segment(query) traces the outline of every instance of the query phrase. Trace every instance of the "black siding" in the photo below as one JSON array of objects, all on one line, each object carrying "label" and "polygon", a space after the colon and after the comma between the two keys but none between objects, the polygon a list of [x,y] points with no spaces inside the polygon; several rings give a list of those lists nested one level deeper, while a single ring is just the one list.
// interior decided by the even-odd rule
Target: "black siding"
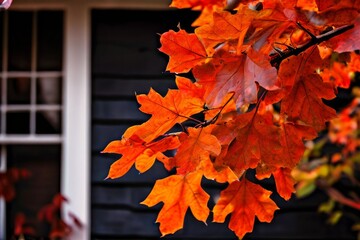
[{"label": "black siding", "polygon": [[[94,10],[92,15],[92,138],[91,203],[92,239],[159,239],[161,235],[155,222],[161,204],[151,209],[139,204],[149,193],[156,179],[166,177],[167,173],[161,164],[157,164],[154,168],[141,175],[133,168],[124,178],[113,180],[105,180],[109,167],[119,156],[99,154],[111,140],[120,139],[125,129],[134,124],[139,124],[146,120],[147,116],[138,111],[138,105],[135,100],[135,93],[147,93],[151,86],[164,95],[168,88],[174,88],[174,77],[164,72],[167,61],[167,57],[158,52],[159,44],[159,37],[155,34],[164,32],[171,28],[176,30],[176,25],[180,21],[183,29],[188,26],[195,14],[186,12],[160,11],[146,11]],[[273,196],[282,210],[276,212],[274,219],[271,224],[263,223],[257,223],[252,234],[246,235],[245,239],[355,239],[355,235],[350,230],[350,223],[344,221],[335,227],[325,224],[326,217],[316,213],[316,208],[320,202],[326,200],[326,196],[319,192],[312,197],[301,200],[282,201],[277,195]],[[211,215],[208,221],[208,226],[195,220],[189,213],[185,220],[185,228],[173,235],[167,236],[163,239],[181,239],[185,240],[196,239],[236,239],[235,235],[228,229],[226,224],[211,223]],[[208,192],[218,194],[220,186],[205,182],[205,187]]]}]

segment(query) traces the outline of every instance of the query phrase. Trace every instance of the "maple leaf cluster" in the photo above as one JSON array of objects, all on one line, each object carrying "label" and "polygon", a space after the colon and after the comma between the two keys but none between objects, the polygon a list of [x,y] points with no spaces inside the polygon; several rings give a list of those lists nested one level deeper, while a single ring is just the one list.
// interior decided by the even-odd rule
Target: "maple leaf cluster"
[{"label": "maple leaf cluster", "polygon": [[[60,194],[56,194],[53,198],[51,203],[47,204],[40,209],[37,216],[38,220],[44,222],[48,224],[50,228],[49,234],[48,235],[49,239],[62,239],[70,236],[75,227],[82,228],[82,224],[80,221],[73,213],[69,212],[69,217],[72,221],[70,224],[64,221],[61,215],[62,207],[64,203],[69,202],[64,196]],[[36,236],[36,230],[27,219],[25,214],[21,213],[17,213],[15,217],[14,226],[14,237],[17,238],[22,239],[26,236]]]},{"label": "maple leaf cluster", "polygon": [[[39,210],[38,216],[38,220],[48,223],[51,227],[49,235],[50,239],[56,238],[60,238],[65,237],[71,234],[73,227],[70,225],[74,225],[81,229],[82,225],[80,221],[73,213],[69,213],[69,216],[72,220],[72,224],[69,224],[64,221],[61,216],[61,211],[63,204],[68,201],[65,197],[60,194],[56,194],[53,198],[52,202],[46,205]],[[14,168],[10,168],[5,172],[0,172],[0,199],[4,199],[7,203],[13,201],[16,197],[16,183],[20,181],[29,178],[32,173],[25,169]],[[35,229],[27,220],[25,213],[17,212],[14,221],[14,230],[13,234],[15,237],[27,235],[33,236],[37,234],[36,233]]]},{"label": "maple leaf cluster", "polygon": [[14,168],[10,168],[5,172],[0,172],[0,199],[2,198],[6,201],[8,202],[14,199],[16,195],[15,186],[15,184],[19,181],[27,178],[31,175],[30,172],[25,169]]},{"label": "maple leaf cluster", "polygon": [[[229,227],[240,238],[253,229],[255,216],[262,222],[271,222],[278,207],[270,197],[272,192],[246,178],[246,171],[254,169],[259,180],[273,176],[278,194],[287,201],[294,191],[294,181],[290,172],[299,162],[305,149],[303,141],[313,139],[328,121],[336,117],[336,111],[324,103],[323,99],[334,99],[338,87],[349,87],[350,80],[340,77],[336,68],[350,68],[354,71],[359,71],[358,58],[354,51],[360,49],[360,15],[360,1],[316,0],[295,0],[231,1],[231,7],[223,0],[173,0],[171,6],[179,8],[189,8],[202,11],[200,18],[196,20],[194,34],[181,29],[160,34],[161,51],[170,57],[166,70],[176,74],[177,89],[170,89],[164,98],[152,88],[148,94],[136,95],[141,111],[150,115],[150,119],[142,124],[128,128],[123,135],[122,139],[110,142],[103,152],[121,154],[121,158],[111,165],[108,178],[122,177],[133,165],[141,174],[151,168],[156,160],[162,162],[167,170],[177,169],[175,174],[157,181],[152,191],[142,203],[150,207],[162,202],[164,203],[156,221],[160,223],[160,231],[164,235],[173,233],[182,228],[186,211],[190,208],[196,219],[206,222],[210,213],[208,202],[210,197],[200,185],[203,178],[229,184],[222,192],[212,211],[214,222],[224,222],[227,215],[231,214]],[[189,71],[193,75],[194,81],[181,75]],[[183,131],[175,132],[177,125],[183,126]]]}]

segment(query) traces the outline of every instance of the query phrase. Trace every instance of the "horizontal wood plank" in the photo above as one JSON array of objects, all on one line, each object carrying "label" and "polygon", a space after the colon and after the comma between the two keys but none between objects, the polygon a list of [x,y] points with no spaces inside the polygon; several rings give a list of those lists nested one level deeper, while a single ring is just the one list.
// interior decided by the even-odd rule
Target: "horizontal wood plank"
[{"label": "horizontal wood plank", "polygon": [[[324,217],[319,214],[312,212],[277,212],[272,223],[261,223],[256,220],[254,231],[250,234],[246,235],[244,239],[276,239],[299,240],[297,239],[319,240],[332,239],[351,240],[355,239],[355,234],[349,231],[350,226],[347,221],[342,221],[340,224],[333,226],[326,224]],[[119,239],[123,236],[139,236],[137,237],[147,236],[154,237],[155,240],[161,236],[158,230],[158,224],[154,224],[158,213],[147,211],[133,211],[125,209],[118,210],[100,209],[94,209],[92,221],[93,225],[92,230],[92,234],[97,235],[102,235],[113,236]],[[184,228],[173,235],[166,236],[164,239],[232,239],[236,239],[234,234],[227,226],[229,217],[225,224],[211,223],[211,215],[208,221],[208,225],[198,221],[188,212],[185,219]]]},{"label": "horizontal wood plank", "polygon": [[99,98],[120,97],[133,98],[135,101],[135,94],[147,94],[151,88],[158,92],[164,96],[170,87],[172,89],[176,88],[174,77],[167,79],[133,79],[111,78],[95,78],[93,81],[93,97],[98,99]]},{"label": "horizontal wood plank", "polygon": [[91,180],[93,184],[108,184],[110,185],[116,183],[136,184],[143,183],[153,184],[156,180],[168,176],[167,170],[163,167],[162,163],[156,162],[152,168],[145,173],[141,174],[133,166],[128,173],[121,178],[115,179],[108,179],[104,181],[108,173],[110,167],[113,162],[120,158],[120,155],[106,154],[99,154],[92,157],[92,169]]},{"label": "horizontal wood plank", "polygon": [[121,139],[123,134],[125,131],[129,126],[125,124],[108,124],[110,125],[102,124],[93,124],[92,127],[92,133],[91,150],[94,152],[99,152],[101,151],[112,141]]},{"label": "horizontal wood plank", "polygon": [[141,121],[146,121],[149,116],[143,113],[138,110],[139,106],[136,101],[122,100],[94,100],[92,106],[92,116],[93,120],[111,120],[134,121],[136,120]]}]

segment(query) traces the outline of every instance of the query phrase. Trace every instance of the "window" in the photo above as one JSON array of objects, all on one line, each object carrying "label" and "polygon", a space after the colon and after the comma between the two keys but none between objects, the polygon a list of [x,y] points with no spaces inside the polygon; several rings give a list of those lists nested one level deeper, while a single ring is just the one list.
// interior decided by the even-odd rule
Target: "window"
[{"label": "window", "polygon": [[[0,150],[1,148],[0,170],[12,166],[9,162],[15,162],[15,158],[21,158],[19,154],[12,154],[19,150],[23,151],[43,147],[52,147],[54,165],[59,161],[61,169],[60,176],[60,192],[69,199],[69,203],[65,206],[64,213],[71,212],[75,214],[85,226],[73,234],[73,239],[82,240],[89,239],[90,215],[90,190],[89,186],[90,172],[90,56],[90,10],[107,8],[118,9],[164,9],[170,4],[170,0],[140,0],[136,1],[130,0],[121,1],[117,0],[100,1],[96,0],[15,0],[12,5],[9,12],[0,11],[0,107],[5,110],[0,110]],[[37,24],[41,24],[40,18],[41,14],[61,12],[63,16],[63,47],[58,51],[53,47],[47,47],[41,44],[49,39],[35,39],[37,46],[27,45],[21,48],[30,58],[30,72],[28,56],[16,64],[13,57],[11,70],[9,66],[9,59],[4,58],[10,50],[3,46],[10,40],[4,34],[9,26],[8,21],[12,12],[27,12],[31,15],[37,13]],[[30,94],[22,99],[22,103],[13,104],[13,112],[28,112],[27,122],[23,121],[23,126],[29,126],[23,131],[28,133],[7,133],[6,128],[10,122],[3,123],[10,103],[3,101],[3,84],[14,76],[9,75],[17,72],[25,75],[15,76],[28,78],[25,82],[30,82]],[[57,89],[63,89],[60,103],[52,100],[42,100],[38,96],[40,85],[45,85],[37,81],[49,81],[51,85],[60,85]],[[60,130],[50,131],[48,127],[40,131],[43,126],[41,119],[44,112],[55,112],[60,115]],[[62,59],[60,68],[50,68],[49,65],[55,66],[54,59],[50,57],[42,58],[46,53],[51,56],[61,53]],[[40,35],[41,30],[55,27],[49,23],[45,28],[34,24],[31,19],[31,40],[35,31]],[[4,214],[0,214],[0,240],[4,237]],[[27,109],[17,109],[21,105],[27,105]],[[4,212],[0,203],[0,213]],[[46,37],[53,37],[51,32]],[[7,158],[8,164],[3,160]],[[28,103],[23,103],[25,98]],[[18,48],[13,51],[20,51]],[[5,61],[7,65],[4,69]]]},{"label": "window", "polygon": [[[12,233],[14,218],[17,213],[24,213],[30,222],[33,223],[39,235],[44,235],[47,229],[36,221],[37,211],[44,205],[50,202],[53,196],[60,191],[60,181],[62,149],[63,75],[63,58],[64,12],[59,10],[53,11],[46,10],[36,11],[31,11],[10,11],[2,12],[0,16],[0,60],[0,90],[1,94],[0,105],[0,126],[1,170],[8,168],[25,168],[29,170],[31,175],[29,179],[18,184],[16,188],[17,197],[4,208],[4,203],[0,204],[0,239],[5,236],[10,237]],[[5,219],[7,224],[5,235],[4,228]],[[31,194],[36,194],[36,198],[31,198]]]}]

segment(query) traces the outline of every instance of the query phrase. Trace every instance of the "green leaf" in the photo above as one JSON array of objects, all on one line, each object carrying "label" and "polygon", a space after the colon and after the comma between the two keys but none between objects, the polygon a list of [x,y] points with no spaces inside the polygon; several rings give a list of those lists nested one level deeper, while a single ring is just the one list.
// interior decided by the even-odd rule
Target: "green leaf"
[{"label": "green leaf", "polygon": [[316,184],[313,182],[308,182],[307,184],[298,189],[297,190],[296,195],[297,197],[302,198],[307,196],[311,194],[316,188]]},{"label": "green leaf", "polygon": [[335,205],[335,201],[331,199],[330,200],[321,204],[320,205],[318,209],[318,211],[322,213],[326,213],[328,214],[334,209]]}]

